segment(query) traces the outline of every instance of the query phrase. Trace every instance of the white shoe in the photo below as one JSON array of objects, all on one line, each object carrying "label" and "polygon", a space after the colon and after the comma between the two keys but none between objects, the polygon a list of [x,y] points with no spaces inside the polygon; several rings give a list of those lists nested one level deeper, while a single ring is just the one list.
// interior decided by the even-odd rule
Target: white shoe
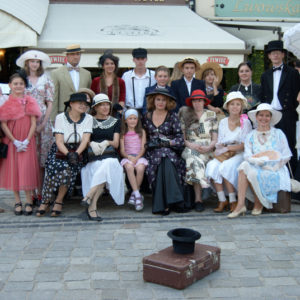
[{"label": "white shoe", "polygon": [[229,218],[235,218],[239,216],[240,214],[245,215],[245,214],[247,210],[245,206],[244,206],[238,211],[234,211],[227,216]]}]

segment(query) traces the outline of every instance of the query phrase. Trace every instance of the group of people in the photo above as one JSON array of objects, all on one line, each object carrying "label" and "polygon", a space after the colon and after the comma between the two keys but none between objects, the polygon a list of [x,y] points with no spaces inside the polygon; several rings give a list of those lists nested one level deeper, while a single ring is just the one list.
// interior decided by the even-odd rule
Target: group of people
[{"label": "group of people", "polygon": [[[140,191],[145,172],[152,192],[152,213],[167,215],[170,211],[185,212],[193,207],[200,212],[204,210],[202,192],[211,187],[215,190],[220,204],[213,210],[218,213],[230,208],[229,218],[233,218],[245,212],[245,197],[254,202],[253,215],[261,214],[263,207],[270,208],[277,200],[278,190],[290,191],[290,178],[286,164],[292,157],[292,168],[297,166],[297,157],[295,153],[297,112],[300,84],[299,72],[283,64],[285,51],[281,41],[270,41],[266,52],[274,67],[262,75],[261,86],[251,82],[252,72],[251,64],[242,62],[238,67],[239,83],[232,86],[224,102],[224,91],[220,86],[223,74],[222,68],[216,63],[205,63],[201,65],[194,57],[187,57],[178,63],[179,78],[170,80],[169,68],[160,65],[155,71],[146,68],[147,50],[140,47],[132,51],[135,68],[124,73],[121,79],[116,75],[119,59],[108,50],[99,59],[100,75],[92,80],[90,72],[78,66],[82,51],[79,45],[72,45],[66,48],[67,64],[51,72],[50,79],[43,70],[50,65],[50,58],[41,51],[30,50],[22,54],[15,63],[24,71],[11,75],[9,82],[11,93],[0,97],[0,117],[4,143],[8,145],[7,157],[0,159],[0,187],[13,191],[15,196],[15,215],[31,215],[33,211],[33,200],[37,200],[40,204],[36,216],[43,217],[52,205],[51,216],[56,217],[61,214],[64,197],[72,193],[76,180],[81,179],[83,197],[81,203],[89,219],[95,221],[103,220],[97,210],[97,202],[104,190],[108,191],[117,205],[124,205],[124,171],[131,191],[128,202],[137,212],[144,208],[144,198]],[[19,190],[25,190],[26,202],[23,210]],[[190,187],[193,187],[194,199],[190,201]]]}]

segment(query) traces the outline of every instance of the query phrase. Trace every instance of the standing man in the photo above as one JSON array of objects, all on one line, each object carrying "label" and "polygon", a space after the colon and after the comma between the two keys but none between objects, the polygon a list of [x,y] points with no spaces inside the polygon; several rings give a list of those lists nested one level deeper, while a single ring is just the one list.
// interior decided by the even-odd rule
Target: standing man
[{"label": "standing man", "polygon": [[291,159],[291,165],[293,172],[297,165],[297,155],[295,147],[296,141],[296,124],[298,117],[296,110],[298,105],[297,96],[300,90],[300,80],[299,73],[295,69],[290,67],[283,63],[285,55],[285,50],[283,47],[283,42],[279,40],[269,41],[266,51],[268,57],[272,63],[272,68],[264,72],[261,77],[261,101],[271,104],[272,107],[282,113],[282,118],[276,127],[281,129],[286,134],[290,149],[294,155]]},{"label": "standing man", "polygon": [[143,105],[145,93],[145,89],[155,84],[156,82],[154,75],[155,75],[154,71],[150,70],[146,68],[147,56],[147,50],[143,48],[137,48],[132,50],[133,61],[135,64],[135,69],[128,71],[123,74],[122,78],[125,82],[126,90],[125,106],[135,108],[141,112],[142,112]]},{"label": "standing man", "polygon": [[90,88],[92,80],[90,72],[83,68],[79,67],[79,63],[81,58],[81,53],[84,52],[78,44],[74,44],[67,47],[65,52],[67,61],[67,63],[61,67],[51,72],[51,77],[55,86],[55,91],[53,104],[51,116],[51,120],[55,120],[56,115],[64,111],[64,102],[68,101],[71,94],[77,92],[79,88]]},{"label": "standing man", "polygon": [[205,85],[204,81],[200,80],[194,78],[196,71],[200,70],[200,65],[198,61],[194,58],[190,57],[186,57],[179,63],[179,67],[183,74],[182,78],[178,80],[173,81],[171,84],[171,88],[173,93],[176,98],[177,104],[176,109],[177,113],[181,107],[185,105],[185,101],[191,94],[195,90],[199,89],[205,92]]}]

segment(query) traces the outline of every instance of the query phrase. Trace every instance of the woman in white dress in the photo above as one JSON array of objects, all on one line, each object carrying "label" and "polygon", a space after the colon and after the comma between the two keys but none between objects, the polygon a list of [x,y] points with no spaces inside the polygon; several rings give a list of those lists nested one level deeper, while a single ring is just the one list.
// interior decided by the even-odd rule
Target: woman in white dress
[{"label": "woman in white dress", "polygon": [[[268,104],[264,103],[259,105],[256,110],[248,112],[249,117],[253,123],[257,123],[257,129],[253,130],[246,138],[245,143],[244,161],[238,168],[239,173],[238,184],[238,204],[236,208],[232,213],[227,216],[230,218],[234,218],[246,212],[245,201],[245,197],[254,202],[254,207],[252,211],[252,215],[260,215],[264,207],[271,209],[273,204],[277,202],[277,194],[279,190],[287,191],[291,191],[291,184],[288,170],[285,165],[290,159],[292,155],[286,137],[282,131],[273,127],[276,124],[281,120],[281,112],[275,110]],[[250,185],[252,190],[248,188]]]},{"label": "woman in white dress", "polygon": [[90,145],[95,156],[89,158],[90,162],[81,170],[82,185],[82,189],[84,197],[80,204],[88,208],[86,212],[89,219],[95,221],[101,221],[102,219],[97,212],[97,202],[105,186],[109,190],[110,194],[117,205],[121,205],[124,204],[124,188],[123,169],[118,160],[118,154],[116,150],[119,146],[120,128],[120,121],[110,115],[111,113],[112,105],[107,95],[103,94],[97,94],[93,100],[91,114],[94,115],[93,130]]},{"label": "woman in white dress", "polygon": [[206,167],[206,177],[212,180],[218,196],[219,206],[214,211],[219,213],[224,211],[224,209],[228,207],[229,203],[226,199],[223,184],[224,184],[229,195],[230,208],[232,212],[237,205],[236,196],[236,192],[238,180],[238,173],[237,168],[243,160],[244,141],[247,135],[252,129],[250,121],[242,116],[241,115],[243,110],[247,104],[247,99],[239,92],[232,92],[228,94],[226,101],[223,106],[229,113],[228,117],[221,120],[219,124],[218,133],[218,139],[215,152],[215,158],[209,162]]}]

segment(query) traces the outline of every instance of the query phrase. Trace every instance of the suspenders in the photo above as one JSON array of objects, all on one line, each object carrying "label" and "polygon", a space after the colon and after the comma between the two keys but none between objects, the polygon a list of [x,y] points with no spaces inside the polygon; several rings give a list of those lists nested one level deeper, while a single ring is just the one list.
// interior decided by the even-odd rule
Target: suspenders
[{"label": "suspenders", "polygon": [[[134,107],[136,107],[136,101],[135,92],[134,81],[134,77],[132,77],[132,83],[133,93]],[[148,68],[149,76],[149,83],[148,87],[152,86],[151,85],[151,73],[149,69]],[[133,73],[133,70],[132,71]]]}]

